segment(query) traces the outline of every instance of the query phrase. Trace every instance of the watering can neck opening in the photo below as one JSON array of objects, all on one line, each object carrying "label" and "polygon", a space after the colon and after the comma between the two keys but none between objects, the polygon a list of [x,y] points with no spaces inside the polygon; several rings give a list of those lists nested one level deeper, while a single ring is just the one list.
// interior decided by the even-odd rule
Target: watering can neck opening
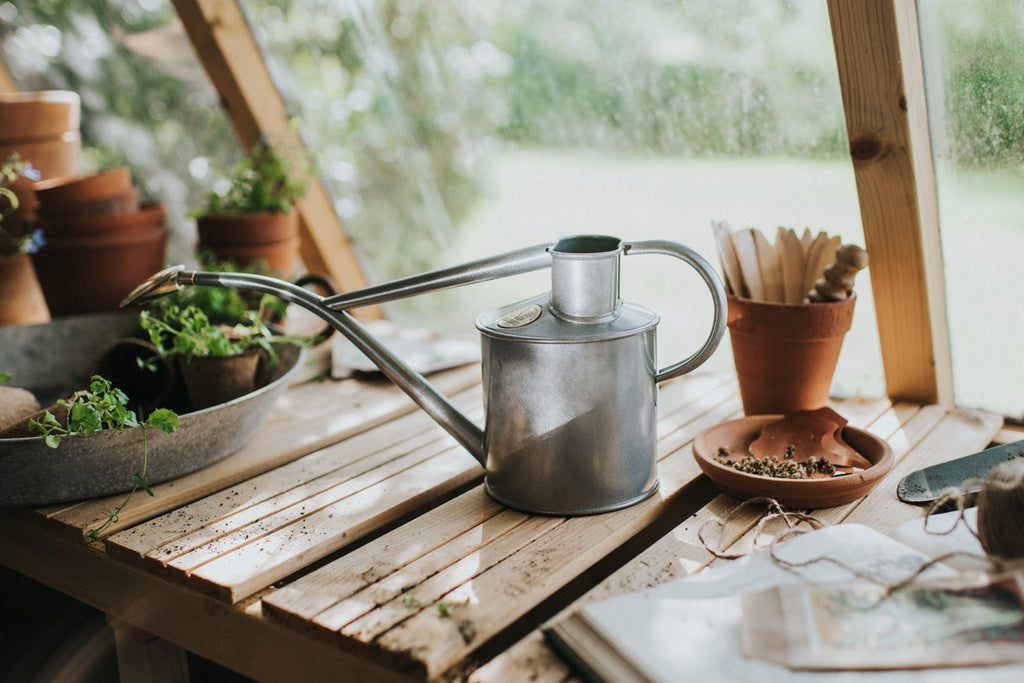
[{"label": "watering can neck opening", "polygon": [[623,243],[616,237],[586,235],[565,238],[555,243],[550,250],[551,262],[551,302],[550,307],[552,314],[564,320],[581,323],[602,323],[611,321],[618,317],[622,302],[620,296],[620,261],[624,248]]}]

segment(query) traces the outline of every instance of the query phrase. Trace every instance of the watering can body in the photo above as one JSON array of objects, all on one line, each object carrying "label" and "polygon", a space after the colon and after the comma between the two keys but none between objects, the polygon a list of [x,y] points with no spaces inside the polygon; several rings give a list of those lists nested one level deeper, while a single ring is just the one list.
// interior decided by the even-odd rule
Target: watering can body
[{"label": "watering can body", "polygon": [[[566,321],[553,314],[545,296],[523,304],[481,315],[476,324],[481,333],[485,413],[484,446],[487,491],[492,497],[512,507],[548,514],[587,514],[607,511],[633,504],[657,490],[656,443],[656,406],[657,400],[656,333],[657,315],[647,308],[624,304],[613,322],[588,325]],[[539,310],[538,318],[520,327],[502,328],[497,323],[526,309]]]},{"label": "watering can body", "polygon": [[[658,383],[696,368],[712,354],[725,331],[725,291],[712,266],[685,245],[660,240],[626,243],[609,236],[582,235],[339,295],[322,297],[294,284],[254,274],[189,272],[178,266],[158,273],[130,293],[123,306],[146,301],[188,284],[227,287],[273,294],[314,312],[343,334],[483,465],[487,492],[499,502],[527,512],[557,515],[593,514],[618,509],[643,500],[657,490],[656,429]],[[353,308],[548,267],[552,270],[552,291],[528,300],[481,314],[475,323],[481,334],[485,424],[482,429],[460,412],[424,378],[385,348],[347,310]],[[657,314],[647,307],[622,301],[619,296],[619,261],[624,254],[665,254],[691,264],[707,285],[714,307],[710,334],[698,351],[681,361],[663,368],[657,367]]]}]

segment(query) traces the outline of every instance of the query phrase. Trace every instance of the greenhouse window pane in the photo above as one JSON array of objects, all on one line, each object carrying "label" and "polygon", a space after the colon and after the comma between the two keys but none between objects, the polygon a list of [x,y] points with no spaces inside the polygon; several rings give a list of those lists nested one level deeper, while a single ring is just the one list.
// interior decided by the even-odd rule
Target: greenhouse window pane
[{"label": "greenhouse window pane", "polygon": [[1024,19],[1024,4],[1017,0],[982,0],[966,3],[949,0],[928,0],[918,3],[937,182],[955,399],[958,406],[991,410],[1018,419],[1024,416],[1024,365],[1020,361],[1020,337],[1024,327],[1024,315],[1014,298],[1021,292],[1019,255],[1024,253]]},{"label": "greenhouse window pane", "polygon": [[[355,240],[368,280],[378,282],[580,232],[613,234],[626,239],[672,239],[691,246],[717,265],[711,222],[721,221],[774,234],[778,225],[824,232],[864,245],[825,3],[753,0],[719,2],[638,0],[625,13],[619,0],[501,1],[313,0],[293,3],[243,0],[243,7],[345,228]],[[195,227],[190,217],[239,148],[168,2],[0,2],[0,32],[5,64],[21,89],[68,88],[83,93],[83,133],[90,169],[128,162],[150,197],[166,202],[175,226],[171,260],[192,262]],[[664,364],[696,350],[710,326],[710,301],[698,277],[668,257],[624,258],[623,296],[661,313],[659,352]],[[476,314],[548,289],[546,272],[390,303],[387,315],[435,329],[473,334]],[[884,386],[869,277],[857,278],[858,305],[835,377],[840,393],[882,395]],[[707,365],[712,370],[732,370],[727,340]]]},{"label": "greenhouse window pane", "polygon": [[[827,13],[825,4],[742,0],[716,3],[641,0],[624,9],[618,0],[532,1],[307,0],[301,4],[245,0],[244,5],[283,93],[318,164],[338,212],[359,248],[369,279],[376,282],[581,232],[610,234],[629,239],[671,239],[687,244],[717,263],[710,223],[725,219],[735,228],[757,227],[773,238],[778,225],[839,234],[844,241],[864,244]],[[623,260],[623,296],[661,312],[660,353],[664,362],[696,350],[710,326],[710,302],[697,277],[669,261]],[[437,329],[472,332],[476,313],[547,290],[545,272],[391,304],[389,314]],[[837,388],[843,392],[881,395],[885,390],[868,276],[858,279],[859,306],[837,370]],[[727,342],[709,364],[715,369],[732,369]]]}]

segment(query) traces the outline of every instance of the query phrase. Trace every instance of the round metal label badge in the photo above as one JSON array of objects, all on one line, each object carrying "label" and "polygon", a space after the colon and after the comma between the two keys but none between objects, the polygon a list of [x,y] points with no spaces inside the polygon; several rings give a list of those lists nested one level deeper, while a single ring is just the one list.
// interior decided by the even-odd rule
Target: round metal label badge
[{"label": "round metal label badge", "polygon": [[503,328],[518,328],[529,324],[537,320],[540,316],[543,310],[541,306],[534,304],[530,304],[513,310],[500,317],[496,322],[497,326]]}]

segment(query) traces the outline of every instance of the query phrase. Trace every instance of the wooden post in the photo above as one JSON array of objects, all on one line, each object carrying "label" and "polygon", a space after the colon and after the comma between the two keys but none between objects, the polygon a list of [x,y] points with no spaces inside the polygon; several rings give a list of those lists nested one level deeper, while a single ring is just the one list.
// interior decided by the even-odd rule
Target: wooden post
[{"label": "wooden post", "polygon": [[952,404],[952,370],[946,322],[944,290],[936,192],[930,144],[915,0],[828,0],[828,6],[861,211],[888,394],[895,399]]},{"label": "wooden post", "polygon": [[187,683],[189,679],[187,656],[186,651],[149,633],[135,627],[112,615],[107,615],[107,620],[114,632],[119,675],[119,679],[124,683]]},{"label": "wooden post", "polygon": [[[263,56],[237,0],[174,0],[174,5],[199,59],[212,81],[243,148],[248,149],[264,135],[285,152],[290,149],[305,152],[304,144],[291,126],[285,104],[270,75]],[[322,184],[317,181],[311,183],[305,197],[297,203],[300,219],[301,244],[300,254],[308,270],[329,275],[343,291],[365,287],[366,281],[353,247]],[[357,312],[364,318],[380,317],[379,310],[368,308]]]}]

